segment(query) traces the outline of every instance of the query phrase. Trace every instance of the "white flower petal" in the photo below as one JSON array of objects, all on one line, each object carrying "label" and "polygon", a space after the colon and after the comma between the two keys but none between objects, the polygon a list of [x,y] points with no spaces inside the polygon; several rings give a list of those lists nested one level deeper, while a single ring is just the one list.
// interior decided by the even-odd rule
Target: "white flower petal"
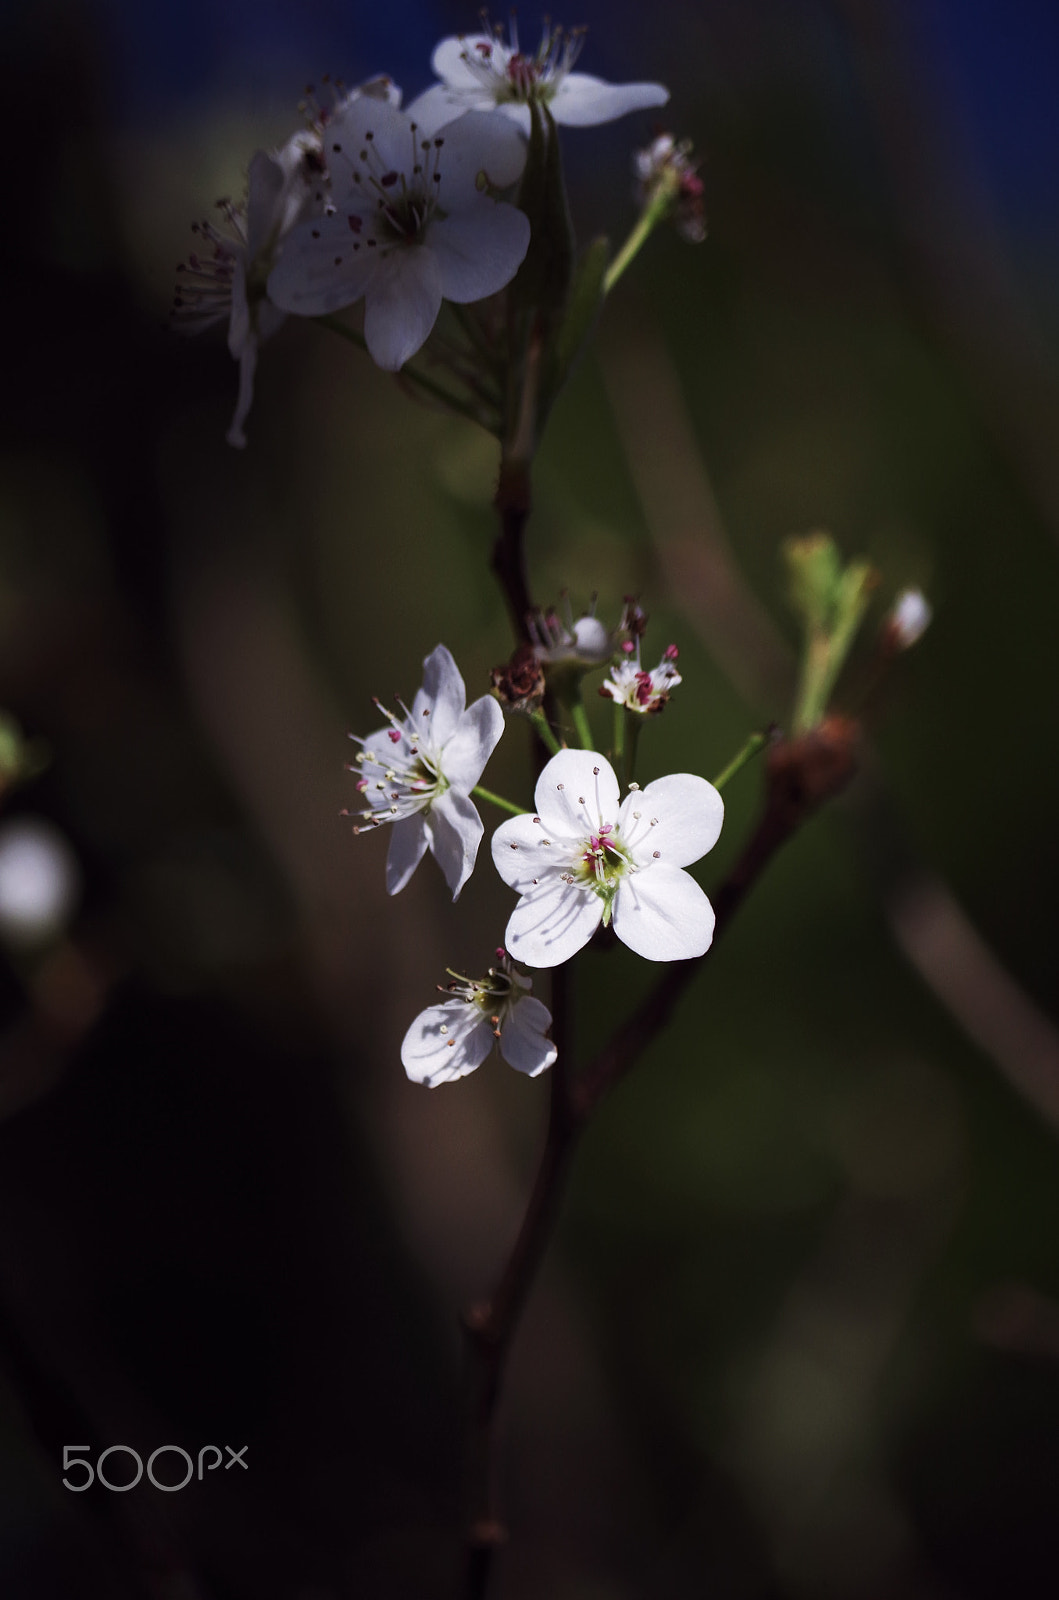
[{"label": "white flower petal", "polygon": [[483,696],[471,705],[461,717],[455,733],[445,743],[443,759],[445,775],[451,785],[460,792],[467,793],[479,782],[486,764],[504,731],[504,715],[498,702],[491,696]]},{"label": "white flower petal", "polygon": [[535,790],[535,804],[549,834],[561,839],[576,840],[586,837],[602,821],[615,821],[619,810],[620,791],[616,776],[609,762],[597,752],[565,749],[550,759],[541,772]]},{"label": "white flower petal", "polygon": [[[417,729],[422,729],[435,749],[445,745],[456,730],[465,712],[466,692],[464,681],[455,660],[446,646],[439,644],[423,661],[424,677],[422,686],[416,695],[412,708],[412,718]],[[446,762],[446,774],[451,779]]]},{"label": "white flower petal", "polygon": [[490,183],[497,188],[506,188],[519,180],[527,163],[528,145],[518,128],[495,110],[468,110],[464,104],[461,114],[439,129],[438,135],[442,140],[439,162],[441,181],[438,187],[440,205],[447,210],[466,204],[480,194],[477,184],[478,173],[484,171]]},{"label": "white flower petal", "polygon": [[443,1082],[454,1081],[476,1069],[490,1052],[494,1039],[490,1022],[477,1007],[462,999],[455,999],[426,1009],[414,1021],[404,1037],[400,1057],[410,1080],[432,1087]]},{"label": "white flower petal", "polygon": [[[444,127],[469,109],[472,102],[463,95],[455,94],[442,83],[428,89],[409,104],[405,111],[421,137],[432,137]],[[483,93],[480,97],[480,108],[487,110],[492,106],[492,97]]]},{"label": "white flower petal", "polygon": [[649,868],[622,879],[615,899],[612,920],[615,933],[634,952],[649,960],[666,961],[688,959],[704,954],[712,942],[715,918],[710,902],[698,884],[680,868],[652,862]]},{"label": "white flower petal", "polygon": [[365,337],[369,352],[378,366],[388,371],[396,371],[419,350],[432,330],[441,306],[442,296],[439,267],[432,251],[421,244],[396,246],[385,253],[365,293]]},{"label": "white flower petal", "polygon": [[257,339],[259,345],[276,332],[286,319],[287,313],[276,307],[266,298],[258,301],[254,309],[254,321]]},{"label": "white flower petal", "polygon": [[480,49],[494,50],[494,40],[488,32],[455,36],[449,36],[441,40],[435,48],[431,60],[431,69],[448,86],[456,90],[475,89],[479,87],[479,80],[464,58],[469,56],[473,59]]},{"label": "white flower petal", "polygon": [[233,359],[240,359],[247,342],[252,336],[252,325],[246,285],[246,260],[245,254],[237,262],[231,281],[231,305],[228,335],[228,350]]},{"label": "white flower petal", "polygon": [[[355,170],[362,170],[380,177],[390,171],[407,172],[412,154],[412,146],[408,115],[386,100],[362,95],[339,108],[326,127],[324,141],[324,157],[331,164],[336,156],[344,163],[350,163]],[[336,202],[341,206],[343,197],[336,193]]]},{"label": "white flower petal", "polygon": [[259,149],[252,158],[248,169],[247,190],[247,253],[250,259],[254,258],[282,223],[282,203],[288,183],[288,178],[279,160],[268,152]]},{"label": "white flower petal", "polygon": [[311,219],[298,225],[288,237],[281,256],[268,281],[268,294],[274,304],[284,310],[305,316],[329,314],[354,303],[367,291],[380,265],[378,253],[365,247],[353,248],[358,243],[344,214],[331,217]]},{"label": "white flower petal", "polygon": [[565,962],[587,944],[602,920],[603,902],[592,890],[569,885],[553,875],[523,896],[510,917],[505,934],[505,947],[513,957],[531,967],[550,968]]},{"label": "white flower petal", "polygon": [[612,85],[587,74],[570,73],[561,82],[550,102],[549,109],[556,123],[569,126],[586,126],[606,123],[634,111],[661,106],[669,100],[669,91],[659,84],[643,83]]},{"label": "white flower petal", "polygon": [[552,1020],[550,1013],[543,1003],[530,996],[525,996],[509,1007],[501,1027],[500,1053],[513,1068],[530,1076],[536,1076],[552,1065],[557,1057],[556,1046],[545,1036]]},{"label": "white flower petal", "polygon": [[437,797],[424,815],[431,851],[436,858],[455,901],[473,871],[484,827],[472,800],[450,788]]},{"label": "white flower petal", "polygon": [[531,815],[526,814],[508,819],[495,830],[490,843],[495,867],[504,882],[521,893],[531,891],[536,880],[569,867],[570,840],[564,838],[546,845],[547,825],[535,822]]},{"label": "white flower petal", "polygon": [[247,441],[244,426],[252,404],[258,347],[256,338],[250,336],[244,341],[239,361],[239,385],[236,407],[226,438],[228,443],[237,448],[245,448]]},{"label": "white flower petal", "polygon": [[378,75],[372,79],[366,80],[351,89],[335,108],[334,116],[343,115],[355,101],[362,98],[385,101],[392,106],[400,107],[403,91],[387,75]]},{"label": "white flower petal", "polygon": [[362,749],[366,758],[364,766],[364,775],[371,782],[376,781],[384,770],[396,761],[404,763],[411,759],[412,753],[411,747],[403,734],[397,739],[391,739],[392,728],[384,728],[372,733],[361,741]]},{"label": "white flower petal", "polygon": [[516,207],[481,196],[465,209],[430,225],[427,244],[439,267],[442,297],[457,303],[471,303],[496,293],[513,279],[526,254],[530,239],[530,220]]},{"label": "white flower petal", "polygon": [[529,105],[521,102],[503,102],[496,107],[498,113],[513,122],[527,139],[531,130],[532,123]]},{"label": "white flower petal", "polygon": [[[620,824],[623,834],[636,854],[643,837],[643,824],[653,818],[658,820],[650,830],[650,847],[660,851],[664,863],[674,867],[684,867],[695,862],[712,849],[720,834],[724,815],[724,805],[720,793],[706,780],[693,774],[674,774],[652,781],[642,792],[629,795],[623,804]],[[632,818],[633,809],[642,813],[639,826]]]},{"label": "white flower petal", "polygon": [[404,888],[427,849],[428,835],[424,814],[420,812],[408,817],[398,819],[392,826],[386,868],[387,893],[394,895]]}]

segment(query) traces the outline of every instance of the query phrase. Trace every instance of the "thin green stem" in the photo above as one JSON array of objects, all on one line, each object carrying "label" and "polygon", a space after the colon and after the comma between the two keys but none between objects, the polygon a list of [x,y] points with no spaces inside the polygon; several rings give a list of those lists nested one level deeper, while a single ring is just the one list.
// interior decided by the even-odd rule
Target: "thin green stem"
[{"label": "thin green stem", "polygon": [[638,714],[629,714],[626,719],[627,732],[626,751],[626,784],[631,785],[634,780],[637,750],[643,717]]},{"label": "thin green stem", "polygon": [[604,298],[609,294],[625,271],[635,258],[651,234],[670,208],[671,202],[668,197],[663,201],[657,200],[645,208],[637,222],[604,273],[602,286]]},{"label": "thin green stem", "polygon": [[827,703],[837,672],[837,668],[829,636],[821,631],[811,631],[807,638],[795,710],[792,721],[793,731],[798,736],[808,732],[820,722],[826,710]]},{"label": "thin green stem", "polygon": [[737,754],[713,781],[713,786],[720,790],[755,756],[768,744],[768,737],[766,733],[758,731],[751,735]]},{"label": "thin green stem", "polygon": [[542,710],[538,710],[530,714],[529,719],[541,740],[552,756],[557,755],[562,747]]},{"label": "thin green stem", "polygon": [[625,727],[626,715],[624,705],[616,700],[613,704],[613,728],[612,751],[620,788],[626,787],[625,757]]},{"label": "thin green stem", "polygon": [[[491,433],[495,433],[495,429],[478,407],[454,394],[447,388],[419,370],[406,365],[400,369],[398,377],[412,384],[441,403],[449,410],[464,416],[477,423]],[[323,314],[313,320],[336,333],[358,348],[366,351],[368,347],[363,335],[341,322],[339,318],[331,314]]]},{"label": "thin green stem", "polygon": [[572,700],[568,707],[574,726],[583,749],[591,751],[596,748],[592,732],[583,703],[579,696]]},{"label": "thin green stem", "polygon": [[481,785],[477,785],[471,791],[472,795],[514,816],[528,814],[525,808],[517,805]]}]

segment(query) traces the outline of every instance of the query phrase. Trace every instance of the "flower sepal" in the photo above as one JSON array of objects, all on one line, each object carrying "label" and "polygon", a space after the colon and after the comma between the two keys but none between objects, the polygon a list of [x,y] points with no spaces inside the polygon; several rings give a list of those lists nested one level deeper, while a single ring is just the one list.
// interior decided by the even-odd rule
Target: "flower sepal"
[{"label": "flower sepal", "polygon": [[530,107],[530,130],[527,158],[518,199],[519,208],[530,221],[530,245],[511,290],[512,302],[516,309],[531,312],[544,319],[553,318],[565,304],[573,271],[575,248],[557,130],[548,109],[534,102]]},{"label": "flower sepal", "polygon": [[844,565],[835,541],[826,533],[819,532],[787,540],[783,550],[789,573],[791,602],[803,623],[804,653],[793,721],[794,734],[802,734],[818,726],[826,716],[832,691],[850,653],[873,592],[878,583],[878,574],[867,561],[859,560]]}]

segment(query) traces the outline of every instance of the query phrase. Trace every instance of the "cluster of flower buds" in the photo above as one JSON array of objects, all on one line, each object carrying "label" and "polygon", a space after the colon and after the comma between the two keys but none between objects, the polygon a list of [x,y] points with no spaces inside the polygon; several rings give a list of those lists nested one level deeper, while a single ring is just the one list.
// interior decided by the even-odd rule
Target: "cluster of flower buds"
[{"label": "cluster of flower buds", "polygon": [[659,211],[672,220],[681,236],[696,244],[705,238],[704,189],[698,173],[698,163],[692,160],[692,146],[690,140],[676,141],[670,133],[661,133],[648,146],[635,154],[633,160],[636,195],[643,212]]},{"label": "cluster of flower buds", "polygon": [[627,596],[618,623],[610,629],[596,614],[595,596],[586,611],[575,619],[568,594],[564,592],[558,605],[532,612],[525,620],[530,640],[517,647],[508,662],[493,669],[491,682],[504,709],[533,715],[538,711],[550,689],[561,701],[578,692],[581,679],[588,673],[610,664],[612,677],[598,691],[637,715],[661,712],[681,677],[675,665],[679,653],[675,645],[668,646],[658,667],[644,672],[640,657],[641,641],[648,619],[634,596]]},{"label": "cluster of flower buds", "polygon": [[508,37],[499,28],[443,39],[432,54],[435,82],[402,110],[402,93],[388,77],[377,77],[350,90],[337,89],[326,107],[313,99],[304,108],[308,123],[276,151],[258,151],[250,162],[245,202],[220,201],[221,223],[195,224],[201,246],[182,264],[174,308],[178,322],[190,330],[226,321],[230,351],[241,367],[238,400],[228,439],[244,445],[259,347],[288,315],[327,316],[364,301],[363,339],[379,367],[396,372],[420,350],[432,332],[443,302],[467,306],[497,294],[511,284],[530,251],[531,231],[557,214],[555,206],[536,209],[518,188],[531,154],[533,127],[592,125],[666,103],[668,91],[655,83],[612,85],[574,70],[583,33],[546,26],[536,52],[523,51],[513,19]]}]

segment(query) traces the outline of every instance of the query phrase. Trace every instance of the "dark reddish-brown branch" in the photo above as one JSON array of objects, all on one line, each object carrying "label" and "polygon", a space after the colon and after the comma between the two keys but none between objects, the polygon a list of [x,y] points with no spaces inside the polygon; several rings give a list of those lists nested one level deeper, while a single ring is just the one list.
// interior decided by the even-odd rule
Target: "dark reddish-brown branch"
[{"label": "dark reddish-brown branch", "polygon": [[[506,1536],[493,1493],[494,1423],[508,1351],[520,1316],[557,1219],[578,1138],[602,1097],[627,1073],[664,1027],[706,957],[670,964],[646,999],[596,1056],[575,1084],[570,1073],[570,1032],[566,1007],[566,972],[557,968],[553,993],[554,1036],[560,1052],[552,1072],[549,1123],[541,1160],[518,1236],[491,1300],[471,1307],[463,1320],[468,1354],[468,1597],[478,1600],[485,1596],[494,1551]],[[820,805],[841,791],[856,772],[858,728],[850,719],[833,716],[799,739],[779,739],[767,753],[765,809],[738,862],[714,896],[717,938],[722,936],[745,897],[779,849]]]},{"label": "dark reddish-brown branch", "polygon": [[529,639],[527,619],[533,609],[528,583],[524,547],[524,532],[531,506],[531,489],[529,471],[519,463],[504,461],[501,465],[499,480],[494,503],[500,520],[500,530],[494,542],[492,554],[492,569],[502,590],[515,634],[520,643]]}]

